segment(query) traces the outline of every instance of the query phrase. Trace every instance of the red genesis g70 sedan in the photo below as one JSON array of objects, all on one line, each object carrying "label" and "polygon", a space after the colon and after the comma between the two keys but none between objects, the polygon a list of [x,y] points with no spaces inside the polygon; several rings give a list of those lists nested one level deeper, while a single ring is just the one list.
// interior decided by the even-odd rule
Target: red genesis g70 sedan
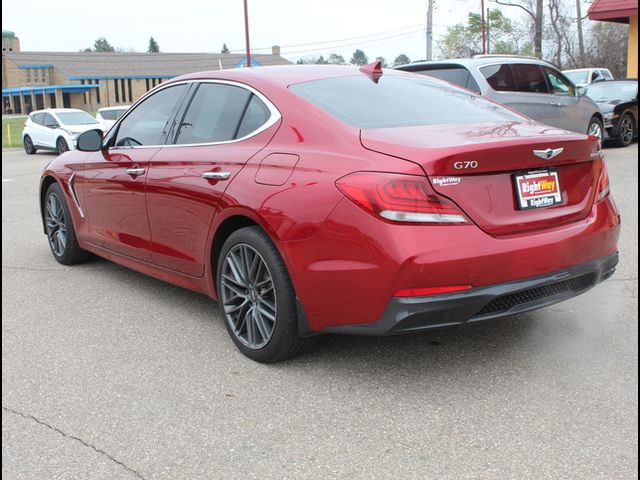
[{"label": "red genesis g70 sedan", "polygon": [[245,355],[260,362],[274,362],[303,352],[318,333],[381,335],[407,333],[498,318],[546,306],[579,295],[610,276],[616,267],[620,217],[609,191],[609,182],[598,139],[539,124],[483,97],[440,80],[404,72],[333,66],[286,66],[197,73],[175,78],[153,89],[128,110],[106,134],[94,129],[79,136],[77,148],[54,159],[42,175],[40,197],[44,229],[54,258],[65,265],[81,262],[92,253],[168,282],[206,294],[218,302],[231,338]]}]

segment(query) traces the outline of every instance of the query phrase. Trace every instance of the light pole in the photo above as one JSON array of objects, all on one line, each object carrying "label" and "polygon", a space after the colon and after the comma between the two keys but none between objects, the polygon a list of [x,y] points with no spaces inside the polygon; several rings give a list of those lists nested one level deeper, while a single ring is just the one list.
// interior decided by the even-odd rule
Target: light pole
[{"label": "light pole", "polygon": [[244,20],[245,32],[246,54],[246,67],[251,67],[251,60],[250,47],[249,32],[248,15],[248,11],[247,0],[244,0],[243,5],[244,3]]}]

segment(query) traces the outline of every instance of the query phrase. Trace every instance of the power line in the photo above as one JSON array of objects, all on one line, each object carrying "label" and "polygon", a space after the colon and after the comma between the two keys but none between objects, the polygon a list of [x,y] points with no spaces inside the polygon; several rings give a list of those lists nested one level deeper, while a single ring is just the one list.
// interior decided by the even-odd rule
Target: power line
[{"label": "power line", "polygon": [[310,49],[306,49],[283,52],[283,54],[290,55],[304,53],[316,52],[320,50],[324,51],[331,50],[342,49],[346,47],[354,47],[368,46],[382,42],[385,42],[389,40],[404,38],[424,34],[424,27],[416,30],[399,34],[373,39],[366,41],[353,42],[344,44],[336,44]]},{"label": "power line", "polygon": [[[399,32],[403,30],[413,29],[417,27],[420,27],[424,24],[421,23],[403,27],[397,29],[389,30],[372,34],[329,40],[317,42],[313,42],[297,44],[283,45],[279,45],[282,49],[286,48],[290,48],[306,46],[329,44],[335,43],[339,43],[345,41],[364,39],[368,37],[372,37],[389,34],[390,33]],[[266,50],[271,50],[272,47],[261,47],[257,48],[252,48],[253,51]],[[240,49],[238,50],[231,50],[232,53],[237,52],[241,53],[244,51]]]}]

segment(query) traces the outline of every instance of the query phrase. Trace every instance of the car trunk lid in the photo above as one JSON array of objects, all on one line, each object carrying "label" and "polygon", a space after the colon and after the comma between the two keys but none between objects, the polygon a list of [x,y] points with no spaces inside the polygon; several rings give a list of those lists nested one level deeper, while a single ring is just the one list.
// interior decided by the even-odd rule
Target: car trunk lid
[{"label": "car trunk lid", "polygon": [[[526,231],[548,228],[583,219],[588,215],[594,200],[602,165],[598,143],[595,139],[534,123],[511,123],[419,126],[361,130],[361,142],[364,148],[411,161],[422,166],[436,192],[454,201],[481,229],[494,236],[514,234]],[[542,172],[557,173],[560,203],[549,207],[523,209],[518,198],[515,176]]]}]

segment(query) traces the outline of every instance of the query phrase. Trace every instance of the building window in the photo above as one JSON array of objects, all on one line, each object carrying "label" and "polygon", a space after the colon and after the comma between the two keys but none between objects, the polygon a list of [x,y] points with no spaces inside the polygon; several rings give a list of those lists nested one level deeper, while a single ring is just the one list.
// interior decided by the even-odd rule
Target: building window
[{"label": "building window", "polygon": [[29,84],[31,83],[31,69],[27,69],[26,72],[26,83]]},{"label": "building window", "polygon": [[14,113],[18,114],[22,113],[21,100],[20,96],[13,96]]},{"label": "building window", "polygon": [[128,99],[130,103],[133,101],[132,90],[132,80],[130,79],[127,80],[128,84]]},{"label": "building window", "polygon": [[99,87],[95,88],[96,96],[96,100],[97,104],[99,104],[101,103],[100,90],[99,84],[99,80],[96,79],[94,82]]},{"label": "building window", "polygon": [[55,93],[50,93],[49,96],[49,102],[50,108],[56,108],[56,97]]},{"label": "building window", "polygon": [[123,79],[120,80],[121,92],[121,96],[122,102],[126,102],[125,82],[125,81],[124,77]]},{"label": "building window", "polygon": [[114,79],[114,86],[115,98],[115,102],[118,103],[120,102],[119,98],[118,83],[117,79]]},{"label": "building window", "polygon": [[43,68],[42,70],[41,68],[41,79],[42,83],[46,83],[47,81],[46,77],[47,75],[47,69]]},{"label": "building window", "polygon": [[145,81],[146,91],[149,91],[150,87],[149,78],[145,78]]}]

